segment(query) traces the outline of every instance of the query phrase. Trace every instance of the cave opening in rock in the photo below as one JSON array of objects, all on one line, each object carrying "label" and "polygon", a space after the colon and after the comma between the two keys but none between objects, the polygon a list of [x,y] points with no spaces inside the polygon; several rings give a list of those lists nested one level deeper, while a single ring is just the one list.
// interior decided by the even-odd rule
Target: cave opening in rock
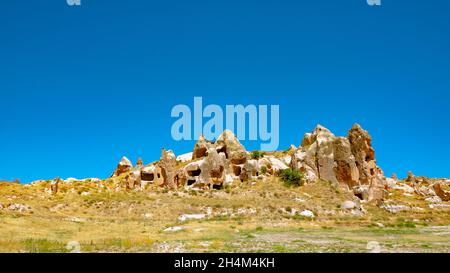
[{"label": "cave opening in rock", "polygon": [[200,175],[201,173],[201,169],[195,169],[197,170],[192,170],[188,171],[188,175],[194,177],[196,177]]},{"label": "cave opening in rock", "polygon": [[223,184],[214,184],[213,183],[212,188],[216,190],[220,190],[223,189]]},{"label": "cave opening in rock", "polygon": [[141,180],[153,182],[155,177],[154,173],[141,173]]},{"label": "cave opening in rock", "polygon": [[363,200],[363,194],[361,193],[356,193],[355,196],[359,198],[361,200]]},{"label": "cave opening in rock", "polygon": [[196,183],[196,180],[192,179],[189,179],[187,182],[187,186],[191,186]]},{"label": "cave opening in rock", "polygon": [[217,148],[217,153],[220,154],[220,153],[224,153],[227,159],[228,159],[227,148],[225,144],[224,146],[223,146],[218,149]]}]

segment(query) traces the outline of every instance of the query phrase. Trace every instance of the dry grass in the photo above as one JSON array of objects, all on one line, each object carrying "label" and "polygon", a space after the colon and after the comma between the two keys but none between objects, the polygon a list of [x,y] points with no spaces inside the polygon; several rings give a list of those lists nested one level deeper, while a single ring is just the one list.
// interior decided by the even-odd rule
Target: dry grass
[{"label": "dry grass", "polygon": [[[375,240],[381,243],[384,251],[405,252],[450,252],[450,211],[430,209],[424,199],[418,196],[408,197],[393,190],[392,197],[397,202],[424,209],[420,211],[411,211],[392,214],[371,204],[363,204],[366,214],[355,215],[340,208],[342,201],[356,199],[352,194],[343,190],[335,190],[326,182],[319,182],[298,188],[288,188],[275,178],[267,181],[251,181],[237,184],[222,191],[192,191],[188,190],[168,191],[154,185],[142,192],[110,191],[100,191],[94,183],[86,182],[77,186],[92,195],[80,196],[80,190],[71,193],[67,185],[66,193],[53,196],[44,191],[49,185],[47,181],[33,187],[0,182],[0,203],[3,207],[0,211],[0,252],[65,252],[68,241],[79,241],[84,252],[270,252],[359,252],[366,251],[367,242]],[[181,222],[177,218],[183,214],[207,214],[206,219]],[[29,212],[12,211],[7,209],[8,204],[25,204],[32,208]],[[315,220],[304,219],[294,212],[308,209],[316,214]],[[164,232],[167,227],[182,226],[182,231],[172,233]]]}]

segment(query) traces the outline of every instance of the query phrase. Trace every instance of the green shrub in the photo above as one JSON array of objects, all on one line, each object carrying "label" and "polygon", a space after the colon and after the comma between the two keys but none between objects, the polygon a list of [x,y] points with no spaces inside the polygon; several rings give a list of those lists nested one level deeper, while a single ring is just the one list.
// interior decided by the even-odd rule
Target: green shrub
[{"label": "green shrub", "polygon": [[264,176],[267,172],[267,167],[266,166],[262,166],[261,168],[261,172]]},{"label": "green shrub", "polygon": [[251,154],[251,158],[254,159],[261,159],[264,155],[264,153],[259,151],[253,151]]},{"label": "green shrub", "polygon": [[278,175],[286,185],[291,186],[302,186],[304,183],[304,174],[301,172],[297,170],[290,168],[287,169],[279,171]]}]

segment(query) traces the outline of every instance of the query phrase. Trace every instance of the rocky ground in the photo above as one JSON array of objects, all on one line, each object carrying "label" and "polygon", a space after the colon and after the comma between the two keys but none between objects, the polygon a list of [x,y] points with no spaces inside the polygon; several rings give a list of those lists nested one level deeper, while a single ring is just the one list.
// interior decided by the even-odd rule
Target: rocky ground
[{"label": "rocky ground", "polygon": [[[134,167],[127,158],[123,158],[109,179],[56,179],[49,181],[38,181],[25,185],[14,183],[0,182],[0,252],[68,252],[72,251],[91,252],[450,252],[450,180],[414,176],[411,172],[405,179],[387,178],[376,163],[370,135],[356,124],[346,137],[337,137],[320,125],[310,134],[306,134],[300,147],[292,147],[285,151],[269,153],[247,152],[231,132],[227,131],[214,143],[200,138],[192,153],[175,157],[174,152],[163,150],[160,161],[145,166],[141,159]],[[301,183],[289,186],[279,173],[284,170],[295,170],[302,174]]]},{"label": "rocky ground", "polygon": [[372,250],[370,242],[378,242],[381,252],[450,252],[450,202],[432,203],[417,195],[410,196],[403,188],[392,189],[388,192],[396,201],[390,201],[382,208],[370,203],[358,202],[351,193],[332,189],[328,183],[323,181],[297,188],[289,188],[276,178],[255,184],[247,183],[225,190],[198,191],[186,190],[168,191],[160,187],[150,186],[151,191],[81,194],[49,195],[41,189],[8,183],[0,185],[0,235],[0,252],[67,252],[75,248],[68,247],[69,242],[78,242],[82,252],[366,252]]}]

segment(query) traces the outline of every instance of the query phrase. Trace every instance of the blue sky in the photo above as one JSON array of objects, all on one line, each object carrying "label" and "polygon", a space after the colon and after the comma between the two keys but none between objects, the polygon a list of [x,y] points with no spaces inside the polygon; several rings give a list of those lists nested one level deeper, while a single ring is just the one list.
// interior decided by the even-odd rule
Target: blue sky
[{"label": "blue sky", "polygon": [[[339,135],[345,135],[354,122],[358,122],[372,134],[379,164],[389,176],[393,172],[404,177],[409,168],[419,175],[450,177],[449,117],[450,113],[450,1],[383,0],[380,7],[369,7],[364,0],[341,1],[331,0],[217,0],[213,1],[83,0],[81,7],[69,7],[64,0],[8,0],[1,3],[0,16],[0,179],[20,179],[24,182],[57,177],[108,177],[122,156],[126,154],[134,163],[140,155],[146,164],[159,159],[161,147],[172,148],[177,155],[191,151],[194,142],[175,142],[171,136],[171,108],[177,104],[193,105],[193,96],[203,96],[203,104],[280,104],[280,150],[292,144],[299,145],[305,132],[310,132],[318,122]],[[249,150],[259,148],[258,142],[245,142]]]}]

